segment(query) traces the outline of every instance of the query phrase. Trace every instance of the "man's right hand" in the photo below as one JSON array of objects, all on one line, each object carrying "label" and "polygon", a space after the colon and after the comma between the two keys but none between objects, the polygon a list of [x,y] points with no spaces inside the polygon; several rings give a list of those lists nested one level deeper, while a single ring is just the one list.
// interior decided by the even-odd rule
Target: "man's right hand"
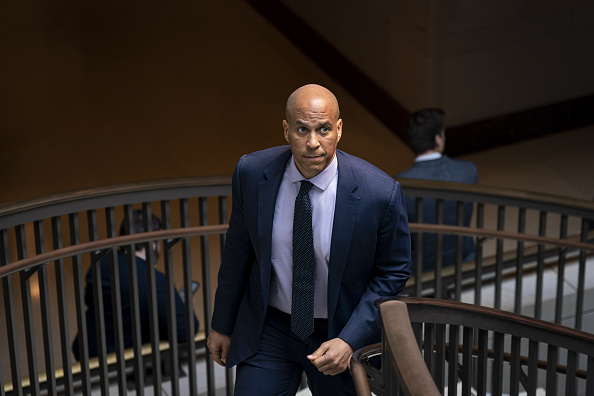
[{"label": "man's right hand", "polygon": [[224,367],[226,366],[226,360],[231,340],[231,336],[225,335],[211,329],[211,331],[207,339],[207,346],[214,361],[218,364]]}]

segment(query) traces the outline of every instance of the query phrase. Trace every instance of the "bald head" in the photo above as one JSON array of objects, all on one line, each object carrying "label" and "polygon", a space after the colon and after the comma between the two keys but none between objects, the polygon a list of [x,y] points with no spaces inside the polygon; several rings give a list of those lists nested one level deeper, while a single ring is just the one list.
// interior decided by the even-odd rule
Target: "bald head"
[{"label": "bald head", "polygon": [[295,112],[311,106],[326,106],[329,111],[333,114],[337,121],[340,117],[339,105],[335,96],[331,91],[324,87],[316,84],[309,84],[301,87],[294,91],[289,97],[286,104],[286,119],[289,121],[294,120]]},{"label": "bald head", "polygon": [[286,118],[283,122],[284,135],[291,148],[295,165],[302,175],[307,179],[314,177],[325,169],[334,160],[337,145],[342,135],[342,121],[339,117],[339,107],[336,97],[327,89],[319,85],[311,84],[300,87],[289,96],[286,107]]}]

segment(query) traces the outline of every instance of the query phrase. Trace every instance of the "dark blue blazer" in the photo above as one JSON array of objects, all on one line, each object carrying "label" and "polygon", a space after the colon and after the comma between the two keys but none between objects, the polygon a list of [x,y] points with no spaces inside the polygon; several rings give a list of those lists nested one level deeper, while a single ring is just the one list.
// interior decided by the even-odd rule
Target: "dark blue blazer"
[{"label": "dark blue blazer", "polygon": [[[340,337],[356,349],[378,340],[377,312],[373,302],[380,297],[400,295],[410,275],[410,237],[403,194],[400,185],[391,177],[367,162],[338,150],[338,182],[329,267],[328,293],[329,339]],[[231,367],[257,352],[269,299],[271,275],[271,244],[274,210],[278,191],[291,150],[287,145],[253,153],[242,157],[237,164],[233,177],[233,207],[219,274],[211,327],[220,333],[233,336],[226,366]]]},{"label": "dark blue blazer", "polygon": [[[416,162],[413,167],[395,176],[397,179],[406,178],[475,184],[479,181],[476,167],[472,162],[455,160],[445,155],[438,159]],[[433,270],[435,262],[435,234],[423,234],[423,272]],[[446,234],[443,238],[442,266],[446,267],[455,264],[455,236]],[[436,224],[435,199],[423,199],[423,223]],[[456,205],[454,201],[445,200],[444,205],[444,225],[456,225]],[[463,237],[463,262],[473,260],[475,256],[474,240],[470,237]],[[406,202],[409,220],[414,223],[416,206],[414,197],[406,197]],[[472,203],[464,203],[463,225],[469,226],[471,221],[473,209]],[[413,242],[413,250],[417,248]],[[414,266],[411,267],[414,272]]]}]

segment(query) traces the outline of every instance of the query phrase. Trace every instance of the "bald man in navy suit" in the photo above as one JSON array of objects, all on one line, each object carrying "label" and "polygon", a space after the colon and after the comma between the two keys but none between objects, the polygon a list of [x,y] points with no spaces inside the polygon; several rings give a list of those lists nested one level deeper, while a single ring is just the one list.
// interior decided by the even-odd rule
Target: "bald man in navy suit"
[{"label": "bald man in navy suit", "polygon": [[[233,207],[219,274],[211,329],[207,342],[210,353],[218,364],[229,367],[237,365],[235,395],[295,395],[304,371],[313,395],[355,395],[354,386],[348,370],[350,358],[354,350],[380,340],[374,301],[381,297],[400,295],[410,275],[410,238],[404,198],[400,185],[391,177],[367,162],[335,149],[343,133],[337,98],[328,89],[311,83],[298,89],[288,98],[283,130],[289,146],[276,147],[243,156],[238,162],[233,177]],[[295,198],[304,179],[314,185],[309,192],[313,217],[312,224],[315,255],[314,331],[303,339],[291,330],[293,249],[291,244]]]}]

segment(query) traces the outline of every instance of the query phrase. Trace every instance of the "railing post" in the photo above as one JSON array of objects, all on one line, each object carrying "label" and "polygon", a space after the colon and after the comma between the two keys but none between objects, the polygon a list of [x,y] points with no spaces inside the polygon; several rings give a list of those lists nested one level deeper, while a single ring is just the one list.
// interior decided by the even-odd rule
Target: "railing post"
[{"label": "railing post", "polygon": [[[154,267],[156,263],[155,251],[152,247],[153,242],[151,241],[144,244],[146,255],[146,273],[148,285],[149,307],[149,320],[151,343],[152,377],[152,383],[155,394],[160,394],[162,382],[161,364],[161,355],[159,347],[160,336],[158,322],[159,322],[158,315],[157,292],[155,272]],[[143,226],[145,232],[152,232],[152,216],[151,205],[147,202],[142,202]],[[132,263],[136,263],[134,257]]]},{"label": "railing post", "polygon": [[[2,285],[7,336],[11,372],[11,376],[13,387],[13,393],[18,396],[23,396],[23,391],[21,381],[21,373],[19,347],[17,339],[17,332],[14,299],[13,279],[12,274],[2,278]],[[10,261],[9,254],[7,232],[5,229],[0,229],[0,267],[7,265]],[[1,390],[4,391],[4,385]]]},{"label": "railing post", "polygon": [[[112,249],[108,252],[110,275],[110,281],[114,334],[117,376],[119,394],[123,396],[127,388],[126,381],[126,375],[124,353],[124,341],[123,334],[121,294],[120,277],[119,266],[125,264],[119,262],[116,249]],[[115,237],[115,220],[113,207],[106,207],[105,212],[106,230],[107,238]],[[132,262],[128,264],[134,265]]]},{"label": "railing post", "polygon": [[[45,264],[42,264],[37,271],[37,281],[39,289],[39,300],[41,311],[42,328],[44,329],[42,336],[43,344],[45,367],[47,377],[47,381],[46,385],[50,393],[56,392],[56,380],[52,374],[55,370],[54,350],[53,345],[51,319],[49,290],[47,268]],[[44,245],[45,241],[43,229],[43,221],[35,221],[33,224],[34,229],[35,249],[36,254],[41,254],[45,252]]]},{"label": "railing post", "polygon": [[[59,325],[61,344],[62,364],[64,375],[63,386],[67,395],[73,395],[73,377],[71,369],[71,356],[68,315],[66,288],[67,288],[64,271],[64,260],[61,259],[54,262],[55,270],[55,275],[58,305]],[[61,220],[59,216],[55,216],[51,218],[53,249],[57,250],[62,248],[62,235]]]},{"label": "railing post", "polygon": [[[165,276],[167,299],[167,312],[168,322],[167,326],[168,332],[168,337],[170,345],[170,350],[167,355],[169,363],[171,388],[171,392],[173,396],[179,396],[180,392],[179,381],[179,361],[176,310],[175,300],[174,271],[172,260],[172,253],[171,249],[176,244],[167,240],[163,242],[163,254],[165,270]],[[169,201],[163,200],[161,203],[161,221],[164,229],[171,229],[170,208]],[[186,299],[191,298],[191,291],[186,291]]]},{"label": "railing post", "polygon": [[[522,306],[523,276],[524,248],[524,241],[518,241],[517,244],[516,267],[516,276],[514,308],[514,313],[521,313]],[[526,208],[519,208],[518,225],[518,233],[522,234],[525,232],[526,218]]]},{"label": "railing post", "polygon": [[[191,296],[191,284],[192,280],[191,263],[191,254],[189,240],[185,237],[182,241],[182,261],[184,277],[184,285],[187,295],[185,307],[186,311],[187,325],[186,336],[188,348],[189,381],[190,395],[197,395],[197,385],[195,365],[196,365],[194,335],[195,331],[193,317],[194,313],[193,308],[193,304]],[[185,228],[189,226],[189,211],[187,199],[181,199],[179,203],[180,209],[180,227]],[[208,376],[208,386],[214,390],[214,376]],[[210,392],[209,388],[209,394],[215,394]]]},{"label": "railing post", "polygon": [[[91,254],[91,274],[93,285],[93,299],[95,315],[97,342],[97,348],[99,364],[100,388],[102,394],[108,394],[109,390],[108,365],[107,359],[105,326],[104,305],[102,291],[102,281],[101,266],[100,262],[102,255],[96,252]],[[96,210],[89,210],[87,213],[87,222],[89,241],[95,241],[98,237],[96,214]]]},{"label": "railing post", "polygon": [[[39,374],[38,369],[36,344],[35,343],[36,336],[34,331],[35,327],[33,317],[31,296],[30,283],[30,279],[33,269],[19,274],[20,282],[22,303],[25,335],[27,350],[29,377],[34,379],[30,382],[31,394],[38,395],[40,391],[39,381],[36,380]],[[26,257],[26,239],[24,225],[19,225],[15,227],[17,250],[17,255],[20,260]],[[15,380],[20,381],[20,377]],[[16,364],[19,364],[17,360]]]},{"label": "railing post", "polygon": [[[125,247],[128,266],[128,284],[130,291],[130,307],[131,313],[132,335],[134,358],[132,363],[134,371],[135,387],[137,395],[144,395],[144,386],[145,382],[144,367],[144,358],[142,354],[142,339],[140,315],[138,280],[135,252],[136,248],[135,244],[131,244]],[[134,231],[133,209],[131,205],[124,205],[124,225],[132,234]]]},{"label": "railing post", "polygon": [[[74,287],[78,337],[79,355],[81,363],[88,362],[89,358],[87,325],[86,320],[85,304],[83,279],[83,275],[80,255],[73,255],[72,260],[73,279]],[[69,216],[69,224],[70,246],[76,246],[80,243],[78,213],[71,213]],[[91,391],[90,370],[87,364],[81,364],[82,390],[83,395],[89,395]]]}]

